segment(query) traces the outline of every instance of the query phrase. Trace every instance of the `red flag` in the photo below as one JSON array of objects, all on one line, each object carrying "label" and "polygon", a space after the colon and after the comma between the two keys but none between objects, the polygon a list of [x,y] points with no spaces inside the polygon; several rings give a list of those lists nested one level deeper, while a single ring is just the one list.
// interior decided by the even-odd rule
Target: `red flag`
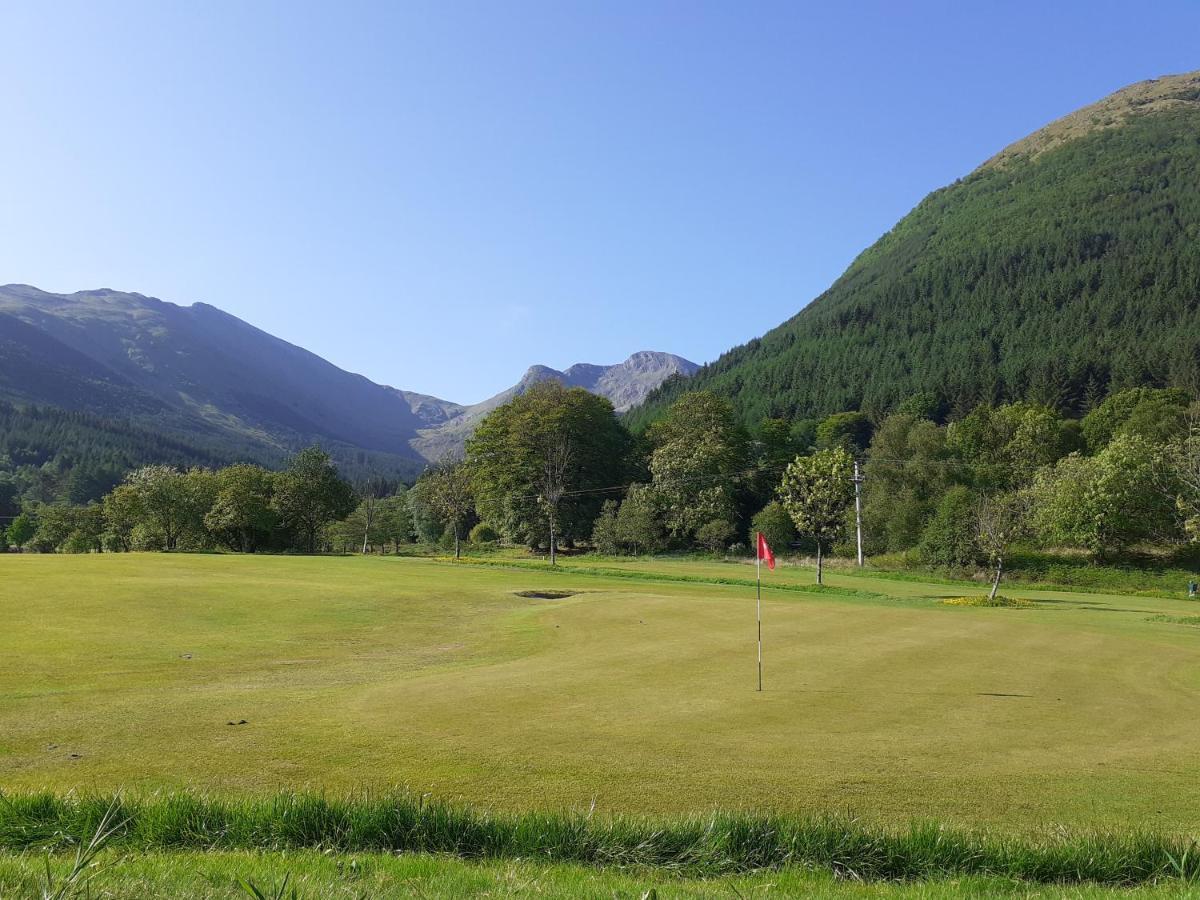
[{"label": "red flag", "polygon": [[757,532],[757,560],[766,562],[770,570],[775,569],[775,558],[762,532]]}]

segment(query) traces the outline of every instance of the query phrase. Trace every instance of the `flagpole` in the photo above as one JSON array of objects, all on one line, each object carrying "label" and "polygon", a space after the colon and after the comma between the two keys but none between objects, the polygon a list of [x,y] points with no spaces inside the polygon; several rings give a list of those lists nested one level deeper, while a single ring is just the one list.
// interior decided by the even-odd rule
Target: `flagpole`
[{"label": "flagpole", "polygon": [[761,535],[756,535],[756,560],[757,634],[758,669],[758,691],[762,692],[762,632],[761,609]]}]

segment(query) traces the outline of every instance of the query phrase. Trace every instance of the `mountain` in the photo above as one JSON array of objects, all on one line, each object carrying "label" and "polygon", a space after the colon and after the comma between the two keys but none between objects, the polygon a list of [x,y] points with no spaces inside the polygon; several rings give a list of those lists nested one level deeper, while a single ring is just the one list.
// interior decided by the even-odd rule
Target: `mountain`
[{"label": "mountain", "polygon": [[930,195],[858,258],[828,290],[779,327],[723,355],[686,382],[668,382],[627,418],[636,429],[655,419],[683,390],[710,389],[731,399],[743,421],[752,425],[767,416],[814,417],[852,408],[882,415],[913,394],[927,394],[951,414],[982,401],[1039,400],[1069,411],[1082,412],[1110,391],[1134,385],[1171,385],[1200,390],[1200,71],[1136,84],[1061,119],[1001,151],[963,179]]},{"label": "mountain", "polygon": [[[182,306],[134,293],[100,290],[55,295],[27,285],[0,285],[0,399],[11,407],[0,406],[0,459],[41,465],[55,456],[52,435],[58,434],[66,456],[112,471],[122,465],[143,464],[162,447],[172,460],[197,461],[248,459],[274,465],[299,447],[320,442],[350,476],[380,475],[407,479],[447,452],[460,452],[463,441],[484,414],[537,381],[552,378],[602,394],[622,410],[637,402],[671,374],[695,372],[696,365],[666,353],[638,353],[616,366],[575,365],[563,372],[539,366],[531,368],[518,385],[479,404],[465,405],[375,384],[203,302]],[[70,417],[23,418],[22,408],[32,406],[81,414]]]},{"label": "mountain", "polygon": [[397,391],[409,404],[412,411],[424,424],[412,444],[425,458],[433,460],[460,455],[466,439],[486,414],[540,382],[554,379],[568,387],[579,387],[609,399],[617,412],[625,412],[640,403],[656,388],[674,376],[690,376],[699,369],[698,365],[673,354],[641,350],[617,365],[575,364],[561,371],[540,365],[530,367],[517,384],[480,403],[466,406],[411,392]]},{"label": "mountain", "polygon": [[279,456],[312,442],[322,442],[338,459],[403,477],[418,470],[423,462],[409,444],[420,424],[408,405],[388,389],[340,369],[308,351],[285,342],[207,304],[180,306],[142,295],[105,290],[84,291],[68,295],[48,293],[26,285],[0,286],[0,398],[132,420],[167,432],[233,444],[254,457]]}]

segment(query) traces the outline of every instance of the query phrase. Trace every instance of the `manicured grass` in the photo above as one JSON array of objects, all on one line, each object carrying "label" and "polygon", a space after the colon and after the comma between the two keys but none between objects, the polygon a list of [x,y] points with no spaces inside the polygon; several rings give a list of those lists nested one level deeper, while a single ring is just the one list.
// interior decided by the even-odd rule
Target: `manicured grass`
[{"label": "manicured grass", "polygon": [[[1045,836],[1059,822],[1070,826],[1191,832],[1200,793],[1200,631],[1148,618],[1187,615],[1195,605],[1169,599],[1003,587],[1006,595],[1035,601],[1034,610],[947,607],[937,601],[968,592],[961,586],[830,571],[831,590],[813,591],[811,570],[788,567],[764,575],[765,692],[755,693],[753,567],[710,562],[566,560],[563,571],[395,558],[308,558],[164,555],[44,556],[0,557],[0,784],[6,792],[190,789],[234,797],[291,788],[341,793],[401,787],[471,804],[476,811],[570,810],[661,815],[702,813],[716,808],[804,814],[854,812],[867,822],[902,827],[915,817]],[[577,592],[557,601],[515,596],[528,590]]]}]

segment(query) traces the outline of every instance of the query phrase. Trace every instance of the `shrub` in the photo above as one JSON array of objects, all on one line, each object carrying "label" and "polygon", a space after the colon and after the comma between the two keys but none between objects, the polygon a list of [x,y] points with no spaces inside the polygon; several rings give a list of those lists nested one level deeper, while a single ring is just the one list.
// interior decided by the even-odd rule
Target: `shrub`
[{"label": "shrub", "polygon": [[499,535],[495,528],[488,524],[480,522],[469,531],[469,543],[476,544],[492,543],[499,540]]},{"label": "shrub", "polygon": [[749,540],[751,547],[756,545],[755,534],[761,532],[775,553],[785,551],[798,537],[794,524],[782,504],[777,501],[771,501],[752,518]]},{"label": "shrub", "polygon": [[714,519],[699,527],[696,532],[696,540],[703,547],[715,553],[723,551],[736,532],[735,527],[729,521],[722,519]]},{"label": "shrub", "polygon": [[599,515],[595,521],[592,536],[592,543],[595,550],[600,553],[608,555],[615,555],[621,552],[622,548],[618,524],[618,504],[616,500],[609,499],[604,501]]}]

